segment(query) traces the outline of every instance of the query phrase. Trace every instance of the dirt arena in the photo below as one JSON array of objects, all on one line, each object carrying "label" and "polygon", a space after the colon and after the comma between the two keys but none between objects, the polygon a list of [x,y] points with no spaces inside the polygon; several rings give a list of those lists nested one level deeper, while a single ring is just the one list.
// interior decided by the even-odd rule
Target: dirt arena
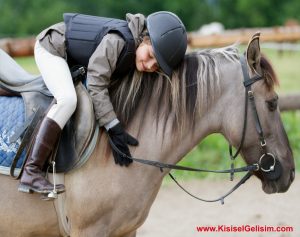
[{"label": "dirt arena", "polygon": [[[290,188],[286,193],[267,195],[262,191],[260,182],[257,178],[253,177],[230,196],[225,199],[225,204],[215,203],[206,203],[198,201],[187,195],[173,183],[163,185],[153,205],[147,220],[138,232],[138,237],[167,237],[226,236],[281,237],[300,237],[300,178],[298,173],[295,180]],[[185,182],[184,185],[187,189],[200,196],[206,198],[212,198],[217,197],[226,192],[232,187],[233,183],[227,180],[221,181],[200,180]],[[258,229],[266,227],[293,227],[293,232],[275,232],[268,231],[258,232],[225,232],[229,228],[242,228],[246,229],[251,228]],[[198,232],[197,227],[215,226],[218,231]]]}]

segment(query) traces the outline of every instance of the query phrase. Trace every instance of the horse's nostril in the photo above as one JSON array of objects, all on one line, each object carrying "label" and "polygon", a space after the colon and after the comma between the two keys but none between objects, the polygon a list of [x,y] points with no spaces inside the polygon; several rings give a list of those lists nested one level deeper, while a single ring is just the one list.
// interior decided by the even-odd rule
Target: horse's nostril
[{"label": "horse's nostril", "polygon": [[293,168],[290,173],[290,179],[292,183],[295,178],[295,171]]}]

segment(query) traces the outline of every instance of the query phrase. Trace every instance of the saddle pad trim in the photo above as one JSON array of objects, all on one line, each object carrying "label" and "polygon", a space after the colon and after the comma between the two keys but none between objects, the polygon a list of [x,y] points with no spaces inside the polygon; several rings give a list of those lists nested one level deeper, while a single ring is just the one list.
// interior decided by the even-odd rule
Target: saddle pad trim
[{"label": "saddle pad trim", "polygon": [[[77,169],[83,166],[87,161],[89,159],[95,148],[97,143],[99,133],[99,129],[100,130],[98,125],[96,125],[92,140],[91,141],[89,145],[86,149],[82,156],[82,159],[71,169]],[[6,175],[10,175],[10,167],[8,167],[0,166],[0,174]],[[14,173],[17,177],[20,173],[21,169],[19,168],[15,168],[14,171]]]},{"label": "saddle pad trim", "polygon": [[[9,175],[10,175],[10,167],[0,166],[0,174]],[[14,174],[18,176],[20,173],[21,169],[19,168],[15,168],[14,173]]]}]

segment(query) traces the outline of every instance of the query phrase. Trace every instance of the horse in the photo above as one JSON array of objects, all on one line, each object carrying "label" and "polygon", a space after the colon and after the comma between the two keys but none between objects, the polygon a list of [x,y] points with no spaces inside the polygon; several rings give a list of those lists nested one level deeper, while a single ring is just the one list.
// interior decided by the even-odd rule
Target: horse
[{"label": "horse", "polygon": [[[194,147],[209,134],[216,133],[222,134],[233,147],[238,148],[241,142],[242,130],[245,129],[242,147],[240,148],[241,156],[247,164],[257,164],[265,154],[273,154],[281,168],[281,175],[276,179],[269,179],[261,169],[251,172],[262,182],[262,188],[267,194],[284,192],[288,190],[294,178],[295,168],[292,151],[280,117],[280,112],[277,105],[278,97],[274,88],[279,83],[270,62],[261,54],[259,44],[259,35],[255,34],[251,39],[245,53],[247,71],[251,78],[261,74],[261,79],[252,84],[251,92],[254,96],[257,115],[264,134],[264,142],[261,142],[260,135],[257,131],[257,122],[250,106],[245,111],[245,92],[243,71],[239,60],[240,56],[238,48],[234,45],[223,48],[205,49],[187,53],[183,61],[174,72],[171,78],[167,78],[160,74],[141,74],[136,72],[123,80],[118,80],[110,89],[111,97],[117,114],[129,133],[138,138],[139,146],[130,148],[132,156],[165,163],[176,164]],[[0,233],[1,237],[12,236],[28,237],[38,236],[49,237],[68,236],[135,237],[137,230],[144,222],[159,190],[163,179],[170,169],[161,169],[134,162],[128,168],[115,165],[107,134],[101,128],[95,149],[89,159],[81,168],[70,171],[63,176],[66,189],[60,210],[63,210],[68,227],[67,233],[63,234],[57,215],[58,210],[54,203],[41,201],[38,195],[23,194],[17,191],[18,182],[5,175],[0,175],[0,214]],[[244,129],[244,115],[247,117],[247,124]]]}]

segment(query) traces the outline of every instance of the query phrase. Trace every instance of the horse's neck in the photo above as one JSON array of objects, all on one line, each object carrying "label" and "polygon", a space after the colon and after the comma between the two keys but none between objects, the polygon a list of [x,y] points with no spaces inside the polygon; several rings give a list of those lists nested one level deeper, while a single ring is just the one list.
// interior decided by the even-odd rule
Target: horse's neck
[{"label": "horse's neck", "polygon": [[[137,124],[144,118],[140,131],[139,136],[140,145],[135,149],[134,154],[142,158],[161,161],[175,164],[205,137],[210,134],[215,133],[223,133],[223,125],[224,115],[231,101],[237,87],[242,86],[241,82],[236,80],[234,75],[240,67],[231,63],[222,65],[219,71],[220,73],[220,82],[221,92],[207,110],[196,119],[195,126],[193,129],[185,129],[180,136],[174,133],[171,128],[172,119],[168,119],[165,130],[163,119],[156,124],[155,110],[151,104],[158,103],[155,101],[148,106],[146,115],[143,109],[139,110],[133,121],[129,127],[129,131],[135,135],[138,134],[138,128]],[[210,78],[210,80],[214,80],[214,78]]]},{"label": "horse's neck", "polygon": [[[216,132],[216,128],[219,127],[218,121],[208,112],[208,113],[204,115],[198,120],[194,129],[187,129],[183,131],[181,135],[174,133],[171,128],[172,125],[168,122],[167,122],[165,130],[163,122],[156,124],[155,120],[155,116],[151,116],[152,113],[147,113],[148,115],[145,119],[140,129],[138,138],[139,142],[139,146],[132,151],[133,155],[140,158],[175,164],[206,136],[211,133]],[[129,132],[135,135],[139,133],[136,125],[141,117],[146,115],[143,113],[139,113],[133,122],[129,127]]]}]

